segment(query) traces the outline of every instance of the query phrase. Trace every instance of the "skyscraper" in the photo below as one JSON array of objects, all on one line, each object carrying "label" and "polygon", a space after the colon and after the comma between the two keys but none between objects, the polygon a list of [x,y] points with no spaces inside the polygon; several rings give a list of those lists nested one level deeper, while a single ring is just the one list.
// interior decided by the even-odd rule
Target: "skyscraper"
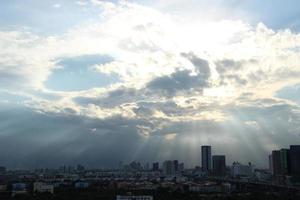
[{"label": "skyscraper", "polygon": [[171,176],[169,175],[174,175],[175,173],[175,169],[174,162],[170,160],[166,160],[168,161],[164,161],[163,164],[163,171],[164,175]]},{"label": "skyscraper", "polygon": [[226,164],[225,155],[215,155],[212,157],[213,165],[213,175],[218,176],[225,176],[226,174]]},{"label": "skyscraper", "polygon": [[174,168],[175,172],[178,172],[178,169],[179,165],[178,160],[173,160]]},{"label": "skyscraper", "polygon": [[201,156],[202,162],[202,170],[206,172],[212,171],[211,170],[211,146],[202,146],[201,148],[201,152],[202,158]]},{"label": "skyscraper", "polygon": [[152,169],[154,170],[152,171],[159,171],[159,162],[154,162],[153,165]]},{"label": "skyscraper", "polygon": [[288,175],[290,171],[290,164],[289,153],[289,149],[281,149],[280,152],[280,174],[284,175]]},{"label": "skyscraper", "polygon": [[280,154],[280,150],[275,150],[273,151],[272,152],[272,157],[273,171],[273,175],[275,175],[276,176],[281,174],[281,165],[280,160],[281,162]]},{"label": "skyscraper", "polygon": [[291,145],[290,148],[290,154],[289,152],[290,160],[290,171],[292,176],[295,181],[300,181],[300,145]]},{"label": "skyscraper", "polygon": [[270,154],[269,157],[269,170],[271,173],[272,175],[273,173],[273,167],[272,154]]}]

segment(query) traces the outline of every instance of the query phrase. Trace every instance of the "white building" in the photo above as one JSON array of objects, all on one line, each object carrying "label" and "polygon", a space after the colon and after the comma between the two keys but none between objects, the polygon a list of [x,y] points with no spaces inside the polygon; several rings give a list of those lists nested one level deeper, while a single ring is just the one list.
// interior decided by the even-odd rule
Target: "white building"
[{"label": "white building", "polygon": [[238,162],[234,162],[231,167],[231,176],[235,178],[238,177],[252,177],[253,175],[253,164],[252,166],[250,162],[248,165],[244,165]]},{"label": "white building", "polygon": [[42,182],[34,182],[33,187],[33,192],[36,193],[49,193],[53,194],[54,192],[54,185],[49,184]]},{"label": "white building", "polygon": [[153,197],[151,196],[130,196],[132,195],[128,196],[124,196],[118,195],[116,199],[117,200],[153,200]]}]

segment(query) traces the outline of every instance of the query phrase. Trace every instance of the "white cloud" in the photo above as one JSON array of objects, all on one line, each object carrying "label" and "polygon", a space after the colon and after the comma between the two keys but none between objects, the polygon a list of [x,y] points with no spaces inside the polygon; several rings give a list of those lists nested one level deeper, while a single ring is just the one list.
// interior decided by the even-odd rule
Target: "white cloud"
[{"label": "white cloud", "polygon": [[[187,70],[195,73],[196,67],[182,53],[192,52],[198,57],[209,61],[211,74],[208,80],[209,87],[204,88],[202,93],[187,94],[173,98],[182,102],[194,100],[187,105],[196,108],[206,101],[220,106],[235,102],[242,103],[238,98],[245,92],[253,93],[250,99],[263,98],[273,98],[275,92],[282,87],[299,82],[300,64],[299,48],[300,44],[300,35],[287,30],[273,31],[261,23],[254,27],[242,21],[234,21],[230,20],[199,22],[187,20],[179,16],[162,13],[154,9],[136,4],[123,1],[117,3],[95,0],[90,2],[102,8],[103,18],[101,22],[83,25],[60,35],[44,37],[25,32],[11,31],[12,32],[2,31],[0,37],[1,56],[0,61],[1,81],[5,82],[5,87],[15,91],[21,89],[46,91],[44,82],[56,67],[56,63],[60,58],[92,54],[102,54],[112,56],[115,60],[109,63],[90,66],[98,73],[115,74],[121,77],[122,82],[108,88],[102,88],[101,92],[94,94],[96,98],[117,88],[121,85],[126,88],[134,88],[143,95],[153,100],[160,100],[166,97],[153,96],[144,90],[148,83],[158,77],[169,77],[176,72]],[[87,110],[95,108],[80,107],[72,102],[74,97],[91,96],[88,91],[80,93],[60,93],[65,96],[64,103],[52,102],[66,108],[69,104],[77,110]],[[239,64],[240,68],[228,70],[222,75],[218,69],[217,63],[226,59]],[[117,111],[110,112],[118,114],[125,112],[127,116],[132,116],[123,110],[121,101]],[[214,112],[219,114],[216,118],[220,119],[223,114],[216,105]],[[85,111],[88,115],[99,116],[103,114],[93,114]],[[96,107],[97,112],[101,113],[101,107]],[[130,103],[135,103],[136,99],[132,98]],[[41,96],[36,98],[41,100]]]},{"label": "white cloud", "polygon": [[59,3],[55,4],[54,3],[53,7],[58,9],[61,8],[61,4],[57,4]]}]

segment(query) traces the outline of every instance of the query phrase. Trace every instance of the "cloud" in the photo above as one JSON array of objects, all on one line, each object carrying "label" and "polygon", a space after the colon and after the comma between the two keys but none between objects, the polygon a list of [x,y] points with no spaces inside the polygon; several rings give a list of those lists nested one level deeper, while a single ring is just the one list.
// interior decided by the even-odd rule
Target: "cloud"
[{"label": "cloud", "polygon": [[53,7],[58,9],[61,8],[61,4],[54,4]]},{"label": "cloud", "polygon": [[[206,120],[200,119],[181,121],[173,121],[152,115],[156,110],[166,109],[162,111],[170,116],[175,114],[184,116],[188,113],[176,113],[183,110],[173,103],[163,104],[152,104],[142,103],[135,111],[139,117],[131,118],[114,115],[103,119],[86,117],[85,115],[75,115],[71,113],[67,114],[62,112],[57,113],[49,112],[43,113],[35,112],[30,109],[10,104],[2,105],[0,112],[1,125],[0,144],[1,156],[4,160],[4,164],[10,167],[42,167],[82,163],[91,167],[116,166],[119,161],[128,162],[134,160],[151,161],[175,158],[182,160],[190,164],[200,164],[199,153],[201,144],[212,144],[214,153],[225,153],[229,162],[238,159],[243,162],[251,161],[258,166],[264,166],[268,163],[266,158],[270,150],[275,148],[286,147],[291,144],[299,138],[299,127],[300,123],[299,112],[299,107],[283,104],[282,100],[274,104],[267,104],[261,101],[259,106],[243,105],[245,106],[226,105],[221,108],[229,116],[222,121]],[[19,151],[16,151],[12,143],[18,146]],[[236,149],[243,149],[243,151],[236,151]],[[57,151],[62,152],[57,155]]]},{"label": "cloud", "polygon": [[210,70],[208,62],[195,56],[195,55],[191,53],[189,54],[181,54],[185,57],[190,61],[191,61],[195,68],[195,73],[189,70],[179,70],[169,75],[156,78],[147,83],[147,88],[154,91],[154,93],[159,92],[158,95],[161,96],[166,96],[171,97],[176,95],[181,92],[199,92],[201,93],[204,87],[208,87],[209,85]]}]

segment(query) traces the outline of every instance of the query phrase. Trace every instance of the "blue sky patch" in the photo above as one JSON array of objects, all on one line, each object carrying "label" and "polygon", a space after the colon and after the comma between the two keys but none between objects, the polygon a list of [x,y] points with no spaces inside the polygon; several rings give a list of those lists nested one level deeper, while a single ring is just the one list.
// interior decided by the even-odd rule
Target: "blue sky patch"
[{"label": "blue sky patch", "polygon": [[50,89],[60,91],[75,91],[84,90],[96,87],[103,87],[121,81],[116,75],[108,75],[97,72],[90,67],[96,64],[103,64],[112,61],[112,58],[108,56],[98,55],[84,55],[79,57],[65,58],[61,59],[57,64],[63,67],[55,70],[54,70],[46,82],[45,86]]},{"label": "blue sky patch", "polygon": [[276,96],[280,98],[287,99],[295,102],[299,104],[300,106],[300,83],[297,84],[292,86],[285,87],[277,92]]}]

